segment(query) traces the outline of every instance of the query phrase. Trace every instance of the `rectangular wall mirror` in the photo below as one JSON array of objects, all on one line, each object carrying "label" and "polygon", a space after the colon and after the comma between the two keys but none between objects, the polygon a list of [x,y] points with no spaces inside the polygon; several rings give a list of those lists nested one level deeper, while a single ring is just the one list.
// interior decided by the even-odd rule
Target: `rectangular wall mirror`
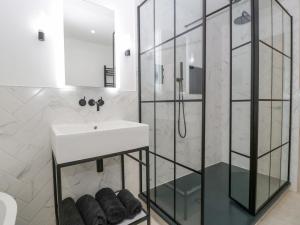
[{"label": "rectangular wall mirror", "polygon": [[102,87],[115,87],[116,82],[115,73],[115,34],[115,18],[114,11],[105,7],[88,0],[64,0],[64,40],[65,62],[65,75],[66,85],[75,86]]}]

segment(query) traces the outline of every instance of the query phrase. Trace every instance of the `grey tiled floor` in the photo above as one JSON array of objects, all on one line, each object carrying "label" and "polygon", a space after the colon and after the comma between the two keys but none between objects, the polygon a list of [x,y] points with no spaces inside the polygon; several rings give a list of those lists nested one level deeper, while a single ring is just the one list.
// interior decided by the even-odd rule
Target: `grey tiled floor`
[{"label": "grey tiled floor", "polygon": [[[207,169],[206,175],[206,197],[205,224],[210,225],[252,225],[256,223],[261,216],[253,217],[233,202],[228,197],[228,165],[221,163]],[[200,206],[196,198],[201,193],[196,193],[194,198],[189,198],[189,208],[188,217],[185,221],[183,218],[183,213],[182,200],[179,195],[176,195],[176,203],[181,207],[177,207],[177,218],[182,224],[189,225],[199,224],[200,218]],[[157,195],[156,200],[163,209],[171,215],[174,211],[174,204],[172,200],[174,195],[171,189],[164,185],[157,187]],[[244,182],[238,182],[235,186],[242,186],[238,189],[244,193],[243,189],[244,185],[237,185]],[[152,221],[154,225],[163,223],[157,219]],[[264,189],[264,185],[260,185],[260,190]],[[261,176],[261,180],[265,180],[265,176]],[[279,189],[279,182],[272,182],[277,184]],[[240,180],[240,177],[236,177]],[[267,178],[268,182],[269,178]]]},{"label": "grey tiled floor", "polygon": [[[278,203],[273,206],[257,224],[258,225],[299,225],[300,223],[300,194],[298,193],[293,192],[289,191],[289,192],[282,196]],[[152,213],[153,217],[152,215],[151,225],[167,225],[164,221],[160,220],[156,214]],[[146,225],[146,222],[145,224],[142,225]]]}]

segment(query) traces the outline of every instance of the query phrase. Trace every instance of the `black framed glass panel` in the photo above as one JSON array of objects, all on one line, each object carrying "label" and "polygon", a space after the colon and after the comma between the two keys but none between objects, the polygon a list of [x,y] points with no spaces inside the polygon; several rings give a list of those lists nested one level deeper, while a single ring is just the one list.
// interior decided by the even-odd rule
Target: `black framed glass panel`
[{"label": "black framed glass panel", "polygon": [[176,35],[182,34],[183,33],[193,28],[202,24],[203,20],[202,16],[203,12],[202,8],[203,2],[202,0],[176,0]]},{"label": "black framed glass panel", "polygon": [[270,171],[270,164],[271,160],[270,153],[267,154],[259,158],[258,157],[257,165],[256,186],[257,191],[256,200],[256,209],[258,209],[267,201],[269,197],[270,187],[270,177],[269,179]]},{"label": "black framed glass panel", "polygon": [[146,52],[140,56],[141,70],[141,76],[140,80],[141,84],[141,100],[144,101],[154,101],[154,51],[152,50]]},{"label": "black framed glass panel", "polygon": [[155,116],[156,122],[156,128],[155,132],[156,142],[156,153],[173,161],[174,161],[174,103],[160,102],[156,103],[156,112]]},{"label": "black framed glass panel", "polygon": [[283,46],[283,54],[284,52],[287,56],[291,57],[291,45],[292,47],[291,38],[292,33],[291,24],[291,18],[287,13],[283,13],[283,33],[284,37]]},{"label": "black framed glass panel", "polygon": [[272,99],[282,100],[283,94],[283,89],[282,91],[283,85],[283,56],[282,54],[275,51],[273,51],[273,58],[272,79]]},{"label": "black framed glass panel", "polygon": [[246,45],[233,50],[232,53],[232,100],[250,100],[251,98],[251,46],[252,45],[248,44]]},{"label": "black framed glass panel", "polygon": [[281,164],[281,181],[280,185],[282,186],[288,182],[288,176],[289,170],[288,172],[289,164],[289,144],[287,144],[282,147]]},{"label": "black framed glass panel", "polygon": [[174,45],[174,41],[170,41],[158,47],[157,47],[155,51],[156,55],[155,56],[155,75],[156,85],[155,89],[156,95],[156,100],[166,101],[167,100],[174,100]]},{"label": "black framed glass panel", "polygon": [[[201,127],[202,123],[202,102],[182,102],[182,107],[184,103],[185,110],[185,114],[178,114],[179,107],[177,107],[176,120],[177,124],[176,129],[177,129],[176,134],[176,161],[183,165],[187,165],[188,167],[197,171],[201,171],[202,163],[201,159],[202,157],[202,149],[201,145],[202,139],[202,131]],[[184,138],[182,137],[185,133],[186,128],[186,135]],[[178,119],[180,115],[181,119]],[[178,132],[180,128],[180,133]]]},{"label": "black framed glass panel", "polygon": [[232,8],[232,48],[235,48],[251,41],[251,4],[252,0],[243,0],[239,1],[233,1]]},{"label": "black framed glass panel", "polygon": [[273,52],[271,48],[266,45],[260,42],[259,47],[259,74],[261,74],[261,76],[259,76],[259,99],[271,99],[272,97],[272,80],[273,62],[272,64],[273,58]]},{"label": "black framed glass panel", "polygon": [[259,111],[258,130],[258,156],[260,156],[270,151],[271,149],[270,141],[271,133],[271,107],[271,102],[269,101],[260,101],[259,104]]},{"label": "black framed glass panel", "polygon": [[281,101],[277,102],[278,101],[274,102],[273,100],[272,105],[272,115],[271,134],[271,149],[274,149],[282,145],[282,118],[283,104]]},{"label": "black framed glass panel", "polygon": [[259,1],[259,36],[260,40],[270,45],[272,45],[272,0],[262,0],[264,1]]},{"label": "black framed glass panel", "polygon": [[[202,11],[205,1],[193,0],[153,0],[148,4],[147,0],[139,6],[139,20],[140,28],[139,32],[140,46],[139,58],[140,100],[140,122],[150,124],[150,138],[151,144],[150,149],[154,159],[150,159],[154,176],[151,181],[151,196],[152,202],[158,208],[170,219],[181,224],[189,224],[180,210],[184,210],[183,205],[175,202],[180,201],[184,202],[184,198],[180,194],[182,190],[175,188],[176,184],[191,173],[197,173],[192,182],[201,183],[202,178],[200,175],[203,165],[202,155],[204,150],[202,146],[203,129],[202,122],[204,102],[203,104],[205,67],[203,53],[204,43],[203,39],[204,25],[202,19]],[[197,214],[196,224],[200,223],[203,218],[201,204],[195,203]],[[188,215],[192,215],[194,212],[189,203],[186,209]],[[202,203],[202,192],[201,188],[195,193]],[[151,35],[156,38],[146,38],[145,35]],[[194,183],[189,184],[194,189]],[[144,23],[147,27],[142,29]],[[148,28],[153,25],[153,29]],[[146,175],[142,171],[142,176]]]},{"label": "black framed glass panel", "polygon": [[[250,158],[249,205],[232,195],[235,187],[231,184],[231,197],[243,205],[254,214],[258,213],[280,190],[288,184],[289,178],[289,165],[291,135],[290,130],[291,115],[292,59],[292,17],[277,0],[252,0],[248,1],[232,1],[232,15],[231,28],[232,32],[231,53],[231,138],[231,162],[232,168],[236,160],[233,154]],[[249,152],[241,152],[243,145]],[[231,176],[234,174],[231,167]],[[249,124],[245,123],[247,117]],[[245,142],[247,136],[249,141]],[[239,13],[243,16],[238,17]]]},{"label": "black framed glass panel", "polygon": [[154,47],[154,13],[153,15],[154,0],[147,0],[140,9],[139,17],[140,27],[139,25],[140,33],[139,31],[140,39],[140,52],[144,52]]},{"label": "black framed glass panel", "polygon": [[174,8],[175,8],[174,4],[174,0],[158,0],[160,1],[155,1],[155,45],[158,45],[174,37]]},{"label": "black framed glass panel", "polygon": [[175,190],[171,186],[174,181],[175,175],[175,164],[171,161],[166,160],[161,158],[162,157],[156,157],[156,203],[160,208],[161,209],[170,216],[174,218],[175,214]]},{"label": "black framed glass panel", "polygon": [[183,100],[189,100],[194,99],[201,100],[203,93],[202,86],[203,88],[203,76],[202,53],[202,48],[203,44],[202,39],[202,34],[203,30],[202,27],[199,27],[187,33],[176,38],[176,95],[176,99],[179,100],[179,94],[183,94],[182,95]]},{"label": "black framed glass panel", "polygon": [[272,3],[272,31],[273,29],[272,36],[272,41],[273,45],[272,46],[277,50],[281,52],[283,52],[283,36],[284,38],[283,31],[283,10],[279,4],[277,2],[273,0]]},{"label": "black framed glass panel", "polygon": [[231,197],[238,202],[248,209],[249,207],[249,203],[250,173],[250,159],[246,157],[233,153],[231,155],[231,179],[230,183],[231,187]]},{"label": "black framed glass panel", "polygon": [[[258,154],[256,182],[257,187],[256,196],[256,208],[255,212],[257,212],[284,186],[288,183],[289,177],[288,161],[290,152],[290,131],[291,89],[292,85],[291,80],[291,42],[292,19],[285,9],[275,0],[259,0],[260,19],[259,50],[259,79],[258,130]],[[271,24],[270,29],[267,26]]]},{"label": "black framed glass panel", "polygon": [[[152,202],[156,202],[156,173],[155,175],[156,160],[154,154],[150,154],[149,162],[150,166],[150,199]],[[146,197],[146,179],[142,179],[142,192]],[[142,178],[145,178],[146,176],[146,168],[144,167],[142,167]],[[144,151],[142,154],[142,161],[144,162],[146,161],[146,157]]]},{"label": "black framed glass panel", "polygon": [[232,120],[231,147],[232,151],[249,156],[250,156],[250,134],[251,112],[251,103],[249,102],[233,102],[232,105]]},{"label": "black framed glass panel", "polygon": [[281,157],[282,151],[281,147],[280,147],[272,152],[271,151],[271,156],[270,175],[270,196],[271,196],[280,188],[281,170]]},{"label": "black framed glass panel", "polygon": [[176,201],[176,221],[183,225],[201,224],[201,209],[202,205],[201,198],[201,191],[202,187],[201,182],[201,174],[192,171],[177,165],[176,167],[176,171],[175,188],[173,182],[172,184],[175,189]]}]

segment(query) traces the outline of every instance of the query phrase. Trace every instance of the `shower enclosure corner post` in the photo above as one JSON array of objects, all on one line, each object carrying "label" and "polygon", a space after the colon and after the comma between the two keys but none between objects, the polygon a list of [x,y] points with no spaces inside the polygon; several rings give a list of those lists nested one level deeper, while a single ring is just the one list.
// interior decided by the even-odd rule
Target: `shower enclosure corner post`
[{"label": "shower enclosure corner post", "polygon": [[290,111],[289,118],[290,116],[289,125],[289,141],[288,158],[288,181],[290,184],[290,171],[291,155],[291,151],[292,127],[292,121],[293,115],[292,117],[293,103],[293,71],[294,73],[293,64],[293,57],[294,53],[293,48],[293,40],[294,42],[293,35],[293,31],[294,23],[293,16],[289,16],[291,17],[291,54],[290,77]]},{"label": "shower enclosure corner post", "polygon": [[249,199],[249,212],[254,215],[256,214],[256,205],[257,183],[257,179],[258,145],[258,136],[259,98],[259,0],[251,0],[251,12],[252,16],[251,25],[251,111],[250,140],[251,140],[250,145],[250,166]]},{"label": "shower enclosure corner post", "polygon": [[[138,99],[139,105],[138,103],[139,117],[139,123],[143,122],[142,121],[142,110],[140,102],[141,102],[141,58],[140,54],[141,48],[140,39],[141,41],[140,32],[140,4],[137,8],[137,36],[138,44],[137,48],[138,54]],[[142,166],[140,163],[139,168],[139,175],[140,181],[142,180]],[[142,152],[142,151],[139,151],[139,160],[143,161]],[[142,182],[140,182],[139,183],[139,193],[142,193]]]},{"label": "shower enclosure corner post", "polygon": [[232,29],[233,13],[233,8],[232,10],[233,4],[231,0],[230,1],[230,6],[229,8],[230,12],[229,21],[230,27],[229,25],[230,33],[230,62],[229,66],[230,72],[230,81],[229,94],[230,98],[229,113],[229,152],[229,167],[228,173],[229,171],[228,182],[229,185],[228,190],[228,197],[231,198],[231,158],[232,140],[232,81],[233,65],[232,60],[233,56],[232,47],[233,49],[232,37],[233,27]]},{"label": "shower enclosure corner post", "polygon": [[201,173],[202,171],[201,182],[202,186],[201,191],[201,225],[204,225],[205,217],[205,165],[205,142],[206,134],[205,136],[206,126],[206,61],[207,63],[206,54],[206,41],[207,35],[206,37],[207,25],[207,15],[206,10],[207,12],[207,7],[206,0],[202,0],[202,5],[203,29],[202,33],[203,37],[202,58],[203,78],[202,85],[202,140],[201,165],[202,166]]}]

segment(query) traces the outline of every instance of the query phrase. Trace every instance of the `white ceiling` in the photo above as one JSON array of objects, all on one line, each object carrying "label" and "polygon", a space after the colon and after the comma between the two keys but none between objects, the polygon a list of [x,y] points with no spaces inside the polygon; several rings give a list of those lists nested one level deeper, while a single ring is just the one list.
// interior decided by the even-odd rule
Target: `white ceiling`
[{"label": "white ceiling", "polygon": [[[64,27],[65,37],[73,38],[85,41],[108,45],[108,44],[112,45],[112,35],[114,31],[114,11],[98,4],[94,4],[91,0],[64,0]],[[91,32],[93,29],[95,32],[93,35]]]}]

